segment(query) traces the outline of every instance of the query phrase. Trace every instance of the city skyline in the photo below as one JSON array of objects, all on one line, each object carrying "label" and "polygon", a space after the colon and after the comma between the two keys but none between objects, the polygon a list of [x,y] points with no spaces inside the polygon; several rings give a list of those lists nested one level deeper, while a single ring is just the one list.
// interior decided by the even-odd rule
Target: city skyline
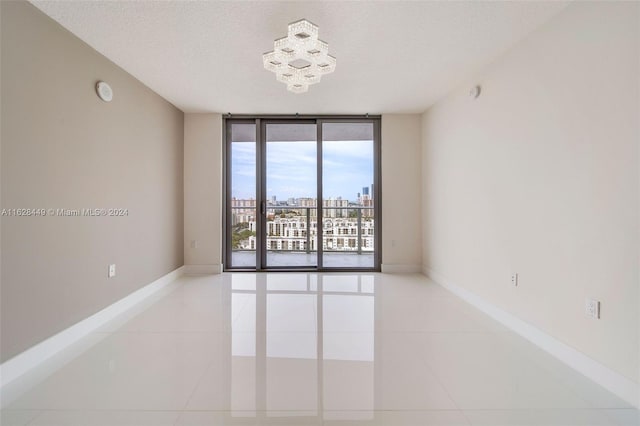
[{"label": "city skyline", "polygon": [[[316,142],[268,142],[267,147],[267,200],[274,196],[279,201],[285,201],[291,198],[317,198],[316,189]],[[354,202],[364,186],[370,187],[373,182],[373,141],[326,141],[322,143],[323,153],[323,199],[341,197]],[[232,147],[232,197],[239,199],[255,198],[255,172],[256,144],[252,142],[233,142]]]}]

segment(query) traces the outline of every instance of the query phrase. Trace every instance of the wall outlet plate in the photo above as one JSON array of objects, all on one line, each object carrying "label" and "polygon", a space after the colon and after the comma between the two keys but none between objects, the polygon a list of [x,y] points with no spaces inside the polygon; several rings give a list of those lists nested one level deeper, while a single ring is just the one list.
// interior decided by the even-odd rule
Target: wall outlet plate
[{"label": "wall outlet plate", "polygon": [[518,275],[517,273],[513,273],[511,276],[511,284],[514,286],[518,286]]},{"label": "wall outlet plate", "polygon": [[108,268],[108,277],[111,278],[115,276],[116,274],[116,265],[114,264],[110,264]]},{"label": "wall outlet plate", "polygon": [[596,300],[587,298],[585,301],[585,314],[588,318],[599,319],[600,317],[600,302]]}]

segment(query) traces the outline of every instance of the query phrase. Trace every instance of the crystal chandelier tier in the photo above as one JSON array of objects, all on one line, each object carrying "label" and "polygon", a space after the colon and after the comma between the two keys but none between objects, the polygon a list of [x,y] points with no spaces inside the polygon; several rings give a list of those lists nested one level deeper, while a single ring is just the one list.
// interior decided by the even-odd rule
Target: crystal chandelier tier
[{"label": "crystal chandelier tier", "polygon": [[328,54],[328,43],[318,39],[318,26],[304,19],[288,24],[288,36],[274,40],[274,50],[263,55],[263,62],[265,69],[274,72],[277,80],[286,84],[289,91],[296,93],[302,93],[307,92],[309,85],[317,83],[321,80],[322,75],[335,71],[336,58]]}]

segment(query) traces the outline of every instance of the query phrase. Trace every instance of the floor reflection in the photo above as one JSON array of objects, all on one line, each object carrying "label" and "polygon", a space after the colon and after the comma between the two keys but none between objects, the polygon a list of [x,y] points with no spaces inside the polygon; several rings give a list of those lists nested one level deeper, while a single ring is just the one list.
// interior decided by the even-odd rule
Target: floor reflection
[{"label": "floor reflection", "polygon": [[264,411],[275,413],[296,407],[296,412],[286,414],[312,419],[326,410],[356,410],[355,419],[372,418],[374,409],[375,313],[374,275],[332,275],[330,281],[320,274],[236,274],[231,276],[231,375],[230,380],[231,410],[241,413],[241,417],[265,415]]},{"label": "floor reflection", "polygon": [[183,277],[171,286],[2,389],[0,422],[3,426],[74,425],[82,426],[157,425],[382,425],[389,426],[495,424],[584,424],[638,424],[638,411],[495,322],[424,277],[415,275],[324,273],[227,273],[219,275]]}]

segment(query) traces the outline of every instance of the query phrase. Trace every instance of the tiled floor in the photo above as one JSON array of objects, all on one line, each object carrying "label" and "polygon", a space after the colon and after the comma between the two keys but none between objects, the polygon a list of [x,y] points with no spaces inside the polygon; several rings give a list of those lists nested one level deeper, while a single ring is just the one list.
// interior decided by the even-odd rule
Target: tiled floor
[{"label": "tiled floor", "polygon": [[184,278],[134,311],[119,318],[9,386],[2,396],[2,425],[324,425],[640,425],[639,412],[421,276],[400,276],[377,274],[268,274],[238,273]]}]

